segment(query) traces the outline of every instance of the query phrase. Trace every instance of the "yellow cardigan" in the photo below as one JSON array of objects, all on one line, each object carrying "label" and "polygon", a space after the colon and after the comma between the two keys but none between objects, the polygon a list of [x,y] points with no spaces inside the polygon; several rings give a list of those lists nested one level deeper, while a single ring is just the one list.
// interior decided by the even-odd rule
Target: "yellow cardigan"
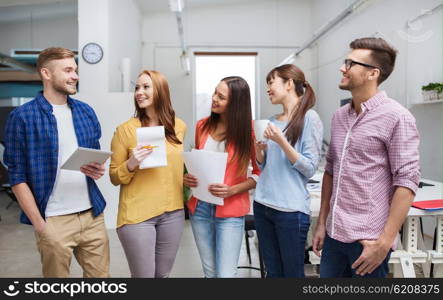
[{"label": "yellow cardigan", "polygon": [[[160,215],[166,212],[184,208],[183,195],[183,176],[184,164],[181,154],[183,151],[183,144],[178,145],[169,143],[166,139],[167,157],[167,166],[163,167],[144,169],[135,169],[132,173],[127,169],[127,163],[130,153],[130,149],[136,147],[137,140],[136,135],[136,128],[142,127],[139,119],[135,118],[131,118],[130,120],[118,126],[114,134],[111,144],[111,150],[113,153],[111,157],[110,170],[110,176],[111,182],[115,185],[120,185],[120,195],[117,222],[117,228],[127,224],[136,224]],[[175,118],[175,131],[179,140],[183,143],[184,137],[186,130],[186,125],[181,119]]]}]

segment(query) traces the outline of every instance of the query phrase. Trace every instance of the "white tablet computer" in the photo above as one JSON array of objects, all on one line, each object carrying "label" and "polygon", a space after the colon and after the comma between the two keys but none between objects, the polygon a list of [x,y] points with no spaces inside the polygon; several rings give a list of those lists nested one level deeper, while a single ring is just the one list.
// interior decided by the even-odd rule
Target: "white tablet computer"
[{"label": "white tablet computer", "polygon": [[78,147],[71,155],[62,165],[61,169],[72,170],[80,170],[80,167],[84,165],[92,162],[96,162],[102,164],[111,156],[112,152],[102,150],[80,147]]}]

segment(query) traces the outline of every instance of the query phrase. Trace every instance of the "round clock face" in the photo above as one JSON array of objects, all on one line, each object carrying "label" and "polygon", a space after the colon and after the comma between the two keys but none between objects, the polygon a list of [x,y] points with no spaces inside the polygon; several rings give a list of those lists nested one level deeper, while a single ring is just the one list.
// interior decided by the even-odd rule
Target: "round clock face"
[{"label": "round clock face", "polygon": [[95,43],[87,43],[83,48],[82,52],[82,56],[85,61],[90,64],[95,64],[99,62],[102,59],[103,55],[103,50],[99,44]]}]

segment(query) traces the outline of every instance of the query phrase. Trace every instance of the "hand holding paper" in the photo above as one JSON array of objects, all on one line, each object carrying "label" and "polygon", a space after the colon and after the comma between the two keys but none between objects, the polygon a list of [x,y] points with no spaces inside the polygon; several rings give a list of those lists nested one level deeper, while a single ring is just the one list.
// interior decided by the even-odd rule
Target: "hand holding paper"
[{"label": "hand holding paper", "polygon": [[147,156],[152,153],[153,149],[148,149],[143,146],[137,146],[137,147],[133,149],[128,160],[127,165],[128,170],[132,172],[136,169]]},{"label": "hand holding paper", "polygon": [[191,174],[188,173],[184,175],[183,182],[185,186],[192,188],[194,188],[198,186],[198,181],[196,177]]},{"label": "hand holding paper", "polygon": [[210,193],[214,196],[222,198],[227,198],[233,195],[234,193],[233,188],[225,184],[211,184],[208,189]]},{"label": "hand holding paper", "polygon": [[[224,203],[222,196],[226,195],[226,190],[223,183],[225,174],[227,159],[227,153],[223,152],[215,152],[200,150],[193,150],[190,152],[183,152],[183,156],[186,167],[189,172],[196,180],[194,181],[191,176],[187,176],[185,180],[191,188],[194,196],[203,201],[219,205],[223,205]],[[211,190],[215,192],[216,196],[210,191],[210,185],[212,185]],[[191,186],[198,182],[197,186]],[[219,187],[223,185],[223,189]]]},{"label": "hand holding paper", "polygon": [[137,145],[142,148],[146,151],[151,151],[144,158],[140,163],[139,167],[140,169],[151,168],[159,167],[167,165],[166,146],[165,139],[165,131],[164,126],[154,126],[148,127],[137,128],[136,132],[137,136]]}]

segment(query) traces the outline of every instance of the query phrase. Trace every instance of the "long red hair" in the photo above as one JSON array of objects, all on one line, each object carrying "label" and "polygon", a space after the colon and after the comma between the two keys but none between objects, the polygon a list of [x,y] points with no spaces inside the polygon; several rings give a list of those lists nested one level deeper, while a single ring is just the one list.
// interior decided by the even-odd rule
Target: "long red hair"
[{"label": "long red hair", "polygon": [[[175,131],[175,113],[172,107],[168,83],[165,76],[158,71],[150,70],[145,70],[140,73],[138,77],[142,76],[144,74],[148,75],[151,78],[153,86],[153,101],[154,109],[159,119],[160,125],[164,126],[166,139],[171,143],[178,144],[183,144],[177,137]],[[144,109],[139,107],[134,96],[135,112],[135,117],[139,119],[144,127],[149,125],[149,118]]]}]

